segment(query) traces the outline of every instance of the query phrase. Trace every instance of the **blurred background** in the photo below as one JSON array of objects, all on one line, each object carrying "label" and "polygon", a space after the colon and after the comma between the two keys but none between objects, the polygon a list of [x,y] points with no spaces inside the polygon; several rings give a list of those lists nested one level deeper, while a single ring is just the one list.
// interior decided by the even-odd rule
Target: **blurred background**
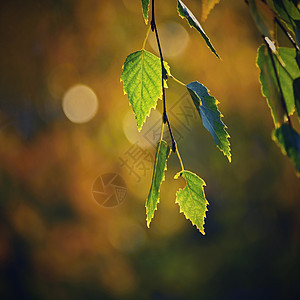
[{"label": "blurred background", "polygon": [[[186,83],[197,80],[205,85],[220,102],[219,106],[231,137],[232,163],[217,149],[211,136],[204,128],[184,88],[170,79],[167,94],[169,117],[174,129],[185,168],[196,173],[206,181],[206,195],[210,204],[205,226],[206,236],[201,235],[184,217],[175,201],[175,192],[184,185],[184,180],[172,178],[181,169],[177,157],[173,154],[169,160],[166,180],[161,187],[161,200],[150,229],[146,228],[145,201],[150,187],[153,161],[161,114],[161,101],[148,119],[142,131],[138,133],[133,113],[119,81],[126,55],[141,49],[147,29],[143,20],[140,0],[97,1],[93,0],[37,0],[21,1],[1,1],[0,8],[0,207],[0,299],[181,299],[299,299],[300,254],[300,186],[291,161],[283,155],[271,138],[273,123],[266,101],[261,95],[256,64],[256,49],[262,42],[244,1],[226,0],[216,6],[203,26],[221,57],[221,62],[209,51],[199,33],[189,28],[185,20],[178,18],[175,1],[156,1],[157,22],[164,53],[174,76]],[[185,1],[198,18],[201,14],[200,1]],[[150,33],[146,49],[156,54],[154,35]],[[290,45],[278,31],[280,45]]]}]

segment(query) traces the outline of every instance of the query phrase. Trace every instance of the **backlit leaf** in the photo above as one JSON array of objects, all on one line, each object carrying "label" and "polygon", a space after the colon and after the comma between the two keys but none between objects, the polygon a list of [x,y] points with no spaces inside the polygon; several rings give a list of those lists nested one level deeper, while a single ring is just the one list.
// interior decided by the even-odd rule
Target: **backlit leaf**
[{"label": "backlit leaf", "polygon": [[282,152],[290,157],[294,163],[296,167],[297,172],[300,173],[300,136],[290,125],[285,123],[280,127],[276,129],[273,133],[273,138],[278,144],[281,148]]},{"label": "backlit leaf", "polygon": [[176,174],[174,178],[176,179],[182,176],[186,180],[186,185],[183,189],[179,189],[176,194],[176,203],[178,203],[180,207],[180,212],[183,212],[186,218],[190,220],[198,229],[203,235],[205,234],[204,229],[204,225],[206,214],[208,202],[205,197],[204,186],[206,185],[204,181],[194,173],[185,170],[180,172]]},{"label": "backlit leaf", "polygon": [[[139,132],[140,131],[144,123],[152,108],[156,108],[158,98],[162,98],[162,71],[160,58],[145,50],[141,50],[131,54],[127,57],[123,67],[123,71],[121,76],[121,80],[124,84],[123,88],[125,94],[128,94],[129,101],[132,106],[137,122]],[[167,74],[170,75],[170,69],[166,61],[164,64]]]},{"label": "backlit leaf", "polygon": [[222,116],[217,106],[218,102],[213,96],[209,95],[208,91],[206,87],[197,81],[190,83],[186,86],[199,113],[201,117],[204,126],[210,133],[213,137],[215,142],[218,147],[227,157],[230,163],[231,160],[230,145],[228,138],[230,137],[226,130],[227,126],[223,122],[221,118]]},{"label": "backlit leaf", "polygon": [[149,194],[146,203],[147,226],[149,227],[151,221],[154,216],[154,213],[157,209],[157,205],[159,202],[159,193],[160,187],[164,178],[164,173],[167,168],[167,160],[170,154],[170,148],[166,142],[162,140],[158,143],[157,147],[153,173],[152,182]]},{"label": "backlit leaf", "polygon": [[142,4],[142,6],[143,16],[146,24],[148,23],[148,19],[149,5],[149,1],[151,0],[141,0]]},{"label": "backlit leaf", "polygon": [[219,58],[220,58],[205,32],[199,22],[193,14],[181,0],[177,0],[178,2],[178,11],[179,15],[183,18],[186,18],[190,26],[194,28],[201,34],[205,41],[207,45],[215,55]]}]

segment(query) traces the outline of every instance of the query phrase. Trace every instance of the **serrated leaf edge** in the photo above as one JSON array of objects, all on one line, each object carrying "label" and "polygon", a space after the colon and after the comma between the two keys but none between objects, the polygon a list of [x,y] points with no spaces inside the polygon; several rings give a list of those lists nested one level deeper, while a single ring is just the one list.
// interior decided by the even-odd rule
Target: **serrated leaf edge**
[{"label": "serrated leaf edge", "polygon": [[[160,202],[160,198],[159,196],[155,208],[153,212],[153,216],[148,222],[147,205],[147,201],[150,193],[149,191],[148,197],[147,197],[145,206],[146,210],[146,217],[147,227],[150,228],[150,224],[153,218],[154,218],[155,212],[156,211],[158,210],[158,205]],[[169,146],[169,153],[166,160],[165,167],[163,173],[163,178],[159,188],[158,193],[160,196],[160,191],[162,184],[165,180],[165,173],[167,170],[167,162],[171,154],[171,150]],[[150,192],[153,184],[154,176],[152,176],[152,180],[150,188]],[[161,142],[165,142],[168,148],[168,145],[166,141],[163,140],[159,142],[161,145]],[[157,164],[156,164],[153,169],[153,173],[157,166]],[[157,149],[157,154],[158,154],[160,149]],[[156,161],[156,156],[155,159]]]},{"label": "serrated leaf edge", "polygon": [[[220,119],[224,126],[224,130],[226,133],[226,138],[228,142],[228,146],[229,150],[228,149],[229,154],[227,155],[224,150],[223,150],[217,145],[216,145],[223,154],[228,160],[230,164],[231,162],[231,155],[232,157],[231,150],[231,145],[229,140],[230,136],[226,129],[228,129],[227,125],[224,123],[222,119],[225,116],[219,111],[218,106],[219,102],[220,103],[214,96],[212,96],[209,94],[210,90],[206,87],[203,85],[206,89],[208,94],[215,99],[215,104],[217,108],[217,110],[220,114]],[[191,91],[199,98],[200,106],[202,106],[203,105],[201,99],[194,90],[191,89],[187,87],[187,84],[186,87],[189,91]],[[212,126],[211,121],[210,123],[208,119],[204,114],[204,116],[213,129],[217,136],[219,136],[218,135],[214,129],[214,126]],[[201,114],[197,109],[200,115],[200,117],[202,117]],[[200,83],[197,81],[196,81],[196,82]]]},{"label": "serrated leaf edge", "polygon": [[[200,230],[200,228],[198,228],[197,224],[194,223],[185,213],[181,208],[180,204],[177,200],[177,196],[179,192],[184,190],[188,185],[186,178],[183,176],[183,172],[188,172],[198,177],[203,181],[203,185],[201,187],[203,190],[203,192],[206,202],[204,214],[203,223],[203,228],[204,228],[206,216],[206,212],[208,211],[207,205],[208,207],[209,203],[206,198],[205,192],[203,187],[207,186],[206,185],[205,181],[201,178],[195,173],[194,173],[190,171],[185,170],[178,172],[174,177],[174,179],[178,179],[179,177],[183,177],[186,183],[186,186],[182,189],[181,187],[176,193],[176,198],[175,203],[178,204],[180,211],[180,213],[183,213],[186,219],[190,221],[194,227],[195,226],[199,231],[199,232],[205,235],[205,231],[204,230]],[[189,188],[188,190],[190,190]],[[190,191],[189,192],[190,194]]]},{"label": "serrated leaf edge", "polygon": [[[158,100],[162,100],[163,93],[161,88],[161,92],[157,99],[156,104],[154,107],[151,107],[149,112],[146,116],[140,127],[137,125],[139,133],[141,131],[143,126],[147,119],[150,115],[152,110],[156,110]],[[152,53],[144,49],[140,49],[127,55],[127,56],[123,65],[122,66],[122,72],[120,78],[120,82],[123,82],[123,91],[124,95],[128,94],[124,89],[124,81],[122,80],[122,76],[124,68],[124,65],[128,56],[139,51],[144,51],[149,53],[159,58],[159,57]],[[168,63],[165,61],[164,60],[164,64],[166,64],[165,69],[167,73],[168,77],[169,76],[171,75],[170,71],[170,67]],[[132,110],[135,117],[136,119],[136,115],[133,108],[133,105],[128,101],[130,107],[131,105],[132,109]],[[165,79],[164,82],[164,88],[168,88],[167,81],[167,79]]]},{"label": "serrated leaf edge", "polygon": [[143,2],[143,0],[141,1],[142,5],[142,12],[144,20],[147,26],[149,18],[150,0],[148,1],[147,10],[148,11],[144,11]]}]

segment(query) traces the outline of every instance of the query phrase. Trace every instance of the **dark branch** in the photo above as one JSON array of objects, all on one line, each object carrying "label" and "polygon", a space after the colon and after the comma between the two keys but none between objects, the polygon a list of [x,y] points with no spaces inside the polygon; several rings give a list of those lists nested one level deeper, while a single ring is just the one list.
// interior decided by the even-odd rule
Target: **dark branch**
[{"label": "dark branch", "polygon": [[166,102],[165,89],[164,85],[164,81],[167,77],[167,73],[164,67],[164,61],[160,42],[157,28],[155,20],[155,4],[154,6],[155,1],[153,0],[152,1],[152,15],[151,26],[151,30],[155,32],[156,39],[159,51],[161,63],[162,73],[162,84],[163,104],[163,123],[167,123],[171,138],[172,142],[172,151],[176,153],[176,142],[174,138],[169,120],[167,115]]}]

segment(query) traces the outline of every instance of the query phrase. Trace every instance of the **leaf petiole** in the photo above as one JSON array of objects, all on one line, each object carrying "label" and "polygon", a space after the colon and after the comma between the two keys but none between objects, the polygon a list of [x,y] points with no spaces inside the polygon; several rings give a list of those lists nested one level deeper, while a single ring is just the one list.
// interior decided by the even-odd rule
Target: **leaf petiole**
[{"label": "leaf petiole", "polygon": [[184,167],[183,162],[180,155],[178,148],[177,146],[176,149],[176,153],[180,162],[180,164],[183,172],[185,170]]},{"label": "leaf petiole", "polygon": [[148,26],[147,33],[146,31],[146,36],[143,43],[142,50],[144,50],[147,42],[151,27],[152,26]]},{"label": "leaf petiole", "polygon": [[176,78],[172,75],[169,75],[169,77],[173,79],[173,80],[181,85],[186,87],[186,85],[182,82]]}]

